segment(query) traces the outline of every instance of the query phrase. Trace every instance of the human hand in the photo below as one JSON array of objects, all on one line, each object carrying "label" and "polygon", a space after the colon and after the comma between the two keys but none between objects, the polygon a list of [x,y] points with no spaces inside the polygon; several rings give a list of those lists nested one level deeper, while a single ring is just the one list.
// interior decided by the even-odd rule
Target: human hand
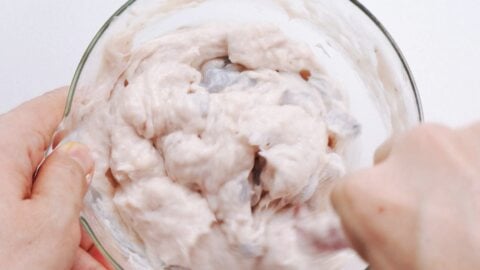
[{"label": "human hand", "polygon": [[[93,171],[94,165],[87,148],[79,143],[69,143],[58,148],[46,159],[33,180],[36,169],[43,159],[45,151],[49,145],[54,131],[62,119],[66,96],[66,89],[61,89],[47,94],[22,105],[10,112],[0,116],[0,169],[1,173],[0,182],[0,269],[16,270],[21,269],[78,269],[106,269],[85,251],[93,246],[87,237],[82,237],[79,219],[83,197],[87,189],[87,178]],[[100,258],[99,253],[93,250],[96,257]]]},{"label": "human hand", "polygon": [[370,265],[372,270],[405,269],[480,269],[480,173],[480,125],[458,130],[434,125],[424,125],[383,145],[376,153],[374,167],[348,176],[337,185],[332,194],[332,202],[341,219],[345,231],[353,246]]}]

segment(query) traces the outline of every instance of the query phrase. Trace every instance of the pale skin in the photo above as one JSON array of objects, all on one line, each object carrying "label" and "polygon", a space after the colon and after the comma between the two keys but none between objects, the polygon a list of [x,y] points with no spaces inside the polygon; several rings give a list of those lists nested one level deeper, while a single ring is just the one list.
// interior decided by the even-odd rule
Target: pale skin
[{"label": "pale skin", "polygon": [[355,249],[371,266],[372,270],[407,269],[413,270],[418,269],[480,269],[480,124],[456,130],[436,125],[425,125],[391,140],[382,146],[376,153],[374,167],[352,174],[341,181],[332,193],[332,201],[341,218],[345,230]]},{"label": "pale skin", "polygon": [[37,175],[33,177],[36,169],[42,160],[56,128],[62,119],[67,89],[59,89],[28,102],[6,114],[0,116],[0,190],[0,269],[20,270],[29,269],[103,270],[105,262],[86,234],[81,230],[79,219],[83,197],[87,189],[89,176],[94,171],[94,164],[87,147],[74,142],[61,145],[45,160]]},{"label": "pale skin", "polygon": [[[339,181],[332,193],[332,202],[342,221],[343,227],[352,245],[374,270],[403,269],[480,269],[480,169],[480,125],[456,130],[434,125],[425,125],[390,140],[377,150],[374,167],[350,175]],[[79,218],[83,197],[88,187],[89,176],[94,172],[94,164],[87,147],[77,143],[61,144],[42,164],[38,174],[33,178],[36,169],[43,159],[43,153],[50,143],[54,132],[62,117],[67,89],[59,89],[33,100],[0,117],[0,223],[0,269],[45,269],[88,270],[107,269],[107,264],[79,225]]]}]

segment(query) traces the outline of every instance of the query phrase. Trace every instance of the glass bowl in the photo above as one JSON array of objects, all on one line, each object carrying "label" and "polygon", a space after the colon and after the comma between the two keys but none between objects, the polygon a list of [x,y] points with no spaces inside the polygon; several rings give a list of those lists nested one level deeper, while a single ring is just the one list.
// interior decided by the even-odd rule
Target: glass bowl
[{"label": "glass bowl", "polygon": [[[213,23],[232,22],[240,23],[267,22],[276,24],[288,35],[309,45],[325,66],[329,66],[327,73],[341,82],[350,100],[350,109],[362,126],[362,133],[347,150],[347,162],[349,171],[371,165],[374,151],[383,141],[393,134],[405,131],[421,122],[423,118],[420,100],[414,80],[406,61],[396,43],[378,20],[361,4],[355,0],[313,0],[309,1],[269,0],[130,0],[125,3],[103,26],[93,39],[81,60],[71,84],[66,107],[64,120],[59,128],[60,134],[67,140],[84,141],[76,135],[76,131],[79,126],[75,113],[79,111],[93,109],[85,100],[95,91],[101,91],[98,81],[103,79],[102,71],[105,67],[104,56],[108,53],[105,49],[113,39],[132,50],[150,40],[177,28],[194,25],[205,22]],[[96,245],[115,269],[152,269],[141,248],[132,243],[116,220],[110,209],[103,209],[97,202],[103,198],[94,185],[89,190],[85,199],[85,207],[80,221],[94,241]]]}]

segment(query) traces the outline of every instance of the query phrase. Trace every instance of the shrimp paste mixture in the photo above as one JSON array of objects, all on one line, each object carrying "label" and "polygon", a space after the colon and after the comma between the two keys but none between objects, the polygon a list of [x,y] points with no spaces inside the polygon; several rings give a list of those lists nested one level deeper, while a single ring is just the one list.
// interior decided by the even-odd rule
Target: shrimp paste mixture
[{"label": "shrimp paste mixture", "polygon": [[118,49],[121,44],[111,44],[106,47],[104,85],[107,89],[97,95],[86,96],[76,115],[78,120],[77,136],[91,147],[96,160],[96,170],[92,185],[101,195],[104,208],[111,210],[134,242],[141,246],[152,266],[157,269],[164,265],[177,266],[189,269],[339,269],[352,254],[342,250],[343,242],[339,223],[329,205],[329,192],[334,181],[345,173],[343,149],[359,133],[360,127],[349,113],[346,99],[326,75],[309,46],[289,38],[274,25],[205,25],[179,29],[128,51]]}]

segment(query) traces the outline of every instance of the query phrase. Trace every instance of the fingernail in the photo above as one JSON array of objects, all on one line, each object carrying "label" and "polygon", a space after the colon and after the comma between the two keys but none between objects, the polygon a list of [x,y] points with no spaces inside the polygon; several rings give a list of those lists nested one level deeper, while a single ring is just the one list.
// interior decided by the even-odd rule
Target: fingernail
[{"label": "fingernail", "polygon": [[87,177],[87,181],[90,181],[92,173],[94,166],[94,162],[89,149],[85,145],[75,142],[69,142],[62,145],[58,148],[58,151],[61,151],[67,154],[79,164],[83,169]]}]

